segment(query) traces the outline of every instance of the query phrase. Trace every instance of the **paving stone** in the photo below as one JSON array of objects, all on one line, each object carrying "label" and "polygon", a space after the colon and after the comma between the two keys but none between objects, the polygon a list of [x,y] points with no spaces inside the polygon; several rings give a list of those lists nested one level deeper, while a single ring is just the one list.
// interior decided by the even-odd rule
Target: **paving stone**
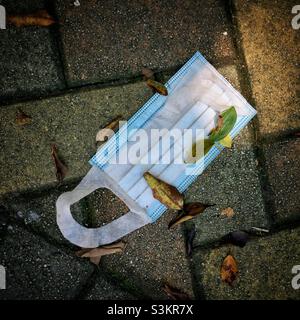
[{"label": "paving stone", "polygon": [[[64,186],[57,189],[45,191],[40,194],[40,192],[31,194],[23,194],[19,196],[6,199],[5,203],[9,210],[11,218],[15,221],[21,222],[29,228],[49,239],[53,240],[59,244],[69,246],[72,244],[64,238],[59,229],[56,222],[56,201],[60,194],[72,190],[76,185],[70,185],[68,186]],[[80,202],[76,203],[71,207],[72,213],[76,221],[87,227],[90,227],[90,215],[84,198]]]},{"label": "paving stone", "polygon": [[[203,203],[215,204],[215,206],[208,208],[200,215],[192,220],[195,224],[197,233],[194,241],[194,245],[204,244],[211,241],[215,241],[232,231],[246,229],[253,227],[259,227],[268,228],[269,224],[265,213],[259,178],[255,156],[252,149],[244,149],[235,148],[224,150],[192,185],[186,192],[186,202],[190,202],[199,201]],[[223,209],[229,207],[234,210],[234,216],[230,218],[221,215]]]},{"label": "paving stone", "polygon": [[72,85],[80,83],[103,82],[114,79],[121,79],[141,75],[141,70],[145,65],[156,71],[167,70],[181,65],[198,50],[204,54],[210,61],[219,64],[233,62],[234,52],[231,40],[230,31],[225,9],[221,2],[214,0],[204,1],[194,0],[186,2],[178,1],[169,2],[158,0],[145,1],[119,0],[112,5],[106,1],[84,1],[79,7],[75,7],[72,2],[57,0],[57,12],[61,23],[60,28],[65,58],[65,65],[68,83]]},{"label": "paving stone", "polygon": [[[185,249],[184,238],[180,228],[171,231],[167,230],[168,222],[173,218],[174,212],[167,212],[154,224],[148,225],[130,234],[123,238],[127,245],[124,253],[104,256],[101,261],[100,270],[104,270],[112,276],[122,287],[140,298],[166,299],[167,297],[161,289],[164,281],[184,291],[193,296],[193,292],[192,283],[188,260],[185,257]],[[99,190],[98,193],[88,196],[87,200],[94,209],[96,225],[100,226],[105,222],[109,222],[125,213],[126,206],[119,200],[106,190]],[[103,205],[106,201],[107,205]]]},{"label": "paving stone", "polygon": [[[46,92],[59,90],[64,88],[64,83],[58,51],[51,27],[50,28],[36,27],[17,27],[7,24],[6,30],[1,30],[0,44],[1,48],[1,58],[0,71],[1,75],[0,88],[0,97],[3,99],[10,99],[18,97],[27,97],[31,95],[37,96]],[[31,13],[41,9],[45,9],[45,1],[11,1],[1,0],[0,4],[6,8],[7,15],[12,14],[18,14]]]},{"label": "paving stone", "polygon": [[[85,298],[87,300],[137,300],[134,296],[120,288],[116,284],[109,281],[104,277],[100,275],[99,275],[95,281],[96,281],[95,285],[92,288],[87,294]],[[98,272],[101,273],[101,270]]]},{"label": "paving stone", "polygon": [[[143,82],[133,84],[96,90],[89,90],[47,99],[28,102],[1,108],[0,112],[1,122],[0,126],[1,138],[1,150],[3,154],[0,160],[2,170],[0,175],[2,183],[0,189],[0,194],[11,192],[19,192],[31,189],[37,189],[43,186],[52,186],[56,185],[55,169],[51,155],[51,143],[56,143],[61,157],[65,162],[69,169],[65,182],[71,182],[85,175],[90,167],[88,160],[96,152],[95,137],[98,130],[106,125],[120,113],[126,120],[145,103],[152,93]],[[18,107],[32,117],[32,124],[25,126],[18,126],[14,123]]]},{"label": "paving stone", "polygon": [[[299,265],[300,257],[300,228],[296,229],[283,231],[277,234],[248,242],[244,248],[234,247],[224,247],[212,250],[205,251],[201,250],[194,254],[193,261],[193,269],[197,283],[202,287],[202,294],[207,299],[212,300],[223,299],[227,300],[232,299],[253,299],[257,300],[264,299],[289,299],[300,300],[300,291],[292,288],[291,283],[293,276],[292,271],[293,265]],[[221,281],[220,276],[220,270],[222,262],[228,253],[232,254],[237,261],[239,272],[237,279],[231,286]]]},{"label": "paving stone", "polygon": [[5,300],[9,299],[13,300],[44,299],[72,299],[77,295],[93,271],[93,267],[84,263],[74,256],[69,255],[57,248],[47,243],[40,238],[32,234],[16,225],[11,225],[8,233],[3,243],[1,243],[0,258],[0,264],[6,268],[6,290],[0,290],[0,300]]},{"label": "paving stone", "polygon": [[274,213],[275,222],[279,224],[289,219],[299,218],[300,214],[299,189],[300,189],[300,173],[299,169],[300,165],[300,139],[295,140],[285,141],[269,144],[264,146],[265,155],[267,166],[268,179],[273,192],[273,199],[275,203],[273,215]]},{"label": "paving stone", "polygon": [[251,80],[251,85],[257,108],[260,130],[263,137],[268,134],[277,134],[282,131],[288,132],[300,127],[299,104],[299,91],[298,87],[299,73],[299,64],[298,58],[300,54],[300,45],[299,47],[300,34],[298,30],[293,30],[291,23],[292,16],[291,11],[293,6],[297,4],[295,1],[271,1],[261,0],[253,1],[235,0],[236,11],[236,16],[242,39],[242,47],[245,57]]}]

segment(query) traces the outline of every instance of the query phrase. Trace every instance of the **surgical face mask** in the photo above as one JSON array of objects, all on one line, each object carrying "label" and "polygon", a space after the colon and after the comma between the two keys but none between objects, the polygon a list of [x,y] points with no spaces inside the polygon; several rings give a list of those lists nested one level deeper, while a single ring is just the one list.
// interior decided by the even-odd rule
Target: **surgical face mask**
[{"label": "surgical face mask", "polygon": [[[195,163],[191,165],[180,160],[192,146],[193,141],[200,138],[194,133],[201,129],[202,139],[215,127],[217,115],[230,106],[234,106],[238,115],[236,123],[230,134],[233,139],[247,124],[252,118],[257,113],[238,92],[197,52],[166,84],[169,93],[167,97],[157,94],[153,95],[145,105],[129,119],[127,125],[122,126],[117,133],[102,146],[90,161],[92,167],[88,173],[73,191],[64,193],[57,199],[57,223],[63,235],[71,242],[81,247],[90,248],[114,242],[129,233],[149,223],[154,222],[168,209],[153,197],[152,191],[143,177],[144,172],[148,171],[154,176],[176,187],[182,193],[216,157],[222,151],[214,145],[205,156]],[[74,220],[70,210],[70,206],[99,188],[108,188],[128,206],[129,212],[117,219],[99,228],[86,228]],[[138,159],[130,161],[132,150],[140,129],[143,129],[143,133],[149,138],[154,129],[165,129],[165,134],[153,136],[151,143],[145,138],[142,142]],[[187,145],[179,144],[180,136],[175,136],[170,144],[160,143],[169,131],[183,132],[190,128],[194,140],[187,141]],[[118,161],[111,161],[112,158],[118,158]],[[162,160],[167,157],[167,161]]]}]

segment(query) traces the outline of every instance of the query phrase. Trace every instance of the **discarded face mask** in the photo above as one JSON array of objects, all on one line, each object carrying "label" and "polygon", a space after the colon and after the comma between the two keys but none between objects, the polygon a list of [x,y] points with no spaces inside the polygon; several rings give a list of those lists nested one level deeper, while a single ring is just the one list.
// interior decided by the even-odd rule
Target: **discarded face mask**
[{"label": "discarded face mask", "polygon": [[[115,162],[110,160],[113,156],[117,155],[119,159],[128,160],[128,154],[139,129],[143,129],[147,133],[154,129],[176,129],[180,130],[193,129],[201,129],[205,138],[215,126],[218,115],[230,106],[234,106],[237,113],[237,120],[229,135],[233,138],[243,129],[256,113],[256,112],[238,92],[205,59],[200,53],[196,53],[166,84],[169,93],[167,97],[155,93],[129,120],[121,129],[103,145],[90,161],[92,168],[73,191],[64,193],[57,199],[57,223],[64,237],[80,247],[91,248],[111,243],[147,224],[154,222],[168,209],[153,197],[152,191],[142,176],[147,170],[154,176],[176,187],[180,192],[184,191],[211,162],[215,159],[222,149],[214,145],[205,156],[193,164],[188,164],[178,161],[182,145],[176,141],[167,146],[156,147],[160,144],[161,137],[157,137],[155,141],[149,145],[145,143],[138,161],[134,163],[123,161]],[[117,219],[99,228],[87,228],[76,222],[71,213],[70,206],[99,188],[108,188],[128,206],[129,212]],[[170,155],[167,163],[160,161],[168,151]],[[189,142],[185,149],[191,148],[192,142]],[[150,153],[152,160],[148,163],[145,159],[149,158]]]}]

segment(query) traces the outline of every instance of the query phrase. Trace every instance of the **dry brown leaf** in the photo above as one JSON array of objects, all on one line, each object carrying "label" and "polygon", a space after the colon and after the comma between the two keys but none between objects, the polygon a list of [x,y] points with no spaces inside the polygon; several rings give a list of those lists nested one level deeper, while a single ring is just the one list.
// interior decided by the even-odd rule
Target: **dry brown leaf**
[{"label": "dry brown leaf", "polygon": [[18,109],[18,113],[17,113],[15,121],[17,125],[21,126],[25,125],[30,124],[32,120],[31,116],[30,116],[25,113],[20,109]]},{"label": "dry brown leaf", "polygon": [[209,205],[203,204],[199,202],[193,202],[195,203],[185,204],[183,209],[178,216],[171,220],[171,221],[168,226],[169,229],[184,222],[189,220],[193,218],[204,211],[204,210],[213,205]]},{"label": "dry brown leaf", "polygon": [[238,272],[237,264],[235,258],[231,255],[227,255],[222,264],[220,274],[221,272],[221,278],[222,280],[230,285],[236,280]]},{"label": "dry brown leaf", "polygon": [[145,67],[142,69],[142,73],[145,81],[146,80],[150,79],[154,80],[154,73],[151,69]]},{"label": "dry brown leaf", "polygon": [[118,116],[112,120],[109,124],[105,126],[105,128],[99,130],[96,136],[96,144],[98,147],[109,139],[119,127],[119,122],[123,119],[122,116]]},{"label": "dry brown leaf", "polygon": [[7,21],[12,24],[18,27],[27,26],[36,26],[47,27],[55,23],[57,23],[56,22],[52,16],[45,10],[40,10],[36,12],[31,14],[23,15],[11,15],[7,17]]},{"label": "dry brown leaf", "polygon": [[123,252],[124,248],[125,250],[126,245],[124,242],[120,241],[120,242],[95,248],[89,249],[82,249],[76,252],[76,255],[83,258],[89,258],[91,262],[97,265],[99,265],[100,260],[102,256],[117,253]]},{"label": "dry brown leaf", "polygon": [[234,214],[235,214],[233,209],[229,207],[228,208],[224,208],[221,212],[221,216],[227,216],[225,217],[230,218],[234,216]]},{"label": "dry brown leaf", "polygon": [[144,176],[144,177],[151,189],[152,189],[153,197],[169,208],[172,209],[179,210],[183,208],[183,195],[178,191],[176,187],[172,186],[161,180],[155,177],[150,173],[145,171]]},{"label": "dry brown leaf", "polygon": [[190,297],[185,293],[184,293],[178,289],[171,286],[167,284],[164,284],[162,289],[167,295],[170,299],[175,300],[190,300]]},{"label": "dry brown leaf", "polygon": [[61,182],[62,182],[66,175],[68,171],[68,169],[65,165],[60,159],[58,155],[57,148],[55,144],[52,144],[51,148],[52,148],[51,152],[54,162],[56,169],[56,176],[58,181]]},{"label": "dry brown leaf", "polygon": [[151,79],[148,79],[147,81],[147,85],[152,89],[159,93],[160,94],[166,96],[168,95],[168,91],[166,87],[162,84],[161,83]]}]

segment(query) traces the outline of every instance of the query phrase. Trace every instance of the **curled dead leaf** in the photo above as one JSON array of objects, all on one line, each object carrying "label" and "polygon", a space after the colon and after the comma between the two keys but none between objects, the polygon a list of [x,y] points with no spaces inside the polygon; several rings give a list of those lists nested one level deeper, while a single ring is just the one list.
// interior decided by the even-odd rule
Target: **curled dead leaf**
[{"label": "curled dead leaf", "polygon": [[76,252],[75,254],[79,257],[85,258],[89,258],[91,262],[97,265],[99,265],[100,260],[102,256],[117,253],[123,252],[124,248],[125,250],[126,244],[121,241],[116,243],[99,247],[98,248],[86,249],[82,249]]},{"label": "curled dead leaf", "polygon": [[231,255],[227,255],[227,256],[223,261],[221,268],[221,278],[222,280],[230,285],[236,280],[238,274],[238,270],[237,265],[235,258]]},{"label": "curled dead leaf", "polygon": [[164,284],[162,289],[167,295],[170,299],[175,300],[190,300],[190,297],[185,293],[178,289],[171,286],[167,284]]},{"label": "curled dead leaf", "polygon": [[55,23],[57,23],[56,22],[52,16],[45,10],[40,10],[31,14],[23,15],[10,15],[7,17],[7,21],[12,24],[18,27],[27,26],[36,26],[47,27]]},{"label": "curled dead leaf", "polygon": [[32,120],[31,116],[30,116],[25,113],[20,109],[18,109],[18,112],[16,116],[15,123],[20,126],[26,125],[31,123],[32,121]]},{"label": "curled dead leaf", "polygon": [[162,84],[161,83],[151,79],[148,79],[147,81],[147,85],[152,89],[159,93],[160,94],[166,96],[168,95],[168,91],[166,87]]},{"label": "curled dead leaf", "polygon": [[61,182],[62,182],[65,177],[67,173],[68,169],[63,162],[59,159],[57,148],[55,144],[52,144],[51,148],[52,148],[51,152],[54,162],[56,170],[56,176],[58,181]]},{"label": "curled dead leaf", "polygon": [[227,216],[225,217],[230,218],[234,216],[234,214],[235,214],[233,209],[229,207],[228,208],[224,208],[221,212],[221,216]]},{"label": "curled dead leaf", "polygon": [[185,204],[183,209],[184,210],[180,211],[179,215],[172,219],[168,226],[169,229],[184,222],[189,220],[193,218],[204,211],[207,208],[214,205],[203,204],[199,202],[195,202],[193,203]]},{"label": "curled dead leaf", "polygon": [[176,187],[172,186],[161,180],[155,177],[150,173],[149,172],[145,172],[143,176],[151,189],[152,189],[153,197],[169,208],[172,209],[179,210],[183,208],[183,195],[178,191]]},{"label": "curled dead leaf", "polygon": [[98,147],[103,143],[107,141],[117,130],[119,127],[119,122],[123,120],[122,116],[118,116],[112,120],[109,124],[105,126],[105,128],[99,130],[96,136],[96,144]]},{"label": "curled dead leaf", "polygon": [[225,243],[229,243],[240,247],[244,247],[249,240],[249,235],[247,232],[239,230],[231,232],[223,237],[222,242]]}]

